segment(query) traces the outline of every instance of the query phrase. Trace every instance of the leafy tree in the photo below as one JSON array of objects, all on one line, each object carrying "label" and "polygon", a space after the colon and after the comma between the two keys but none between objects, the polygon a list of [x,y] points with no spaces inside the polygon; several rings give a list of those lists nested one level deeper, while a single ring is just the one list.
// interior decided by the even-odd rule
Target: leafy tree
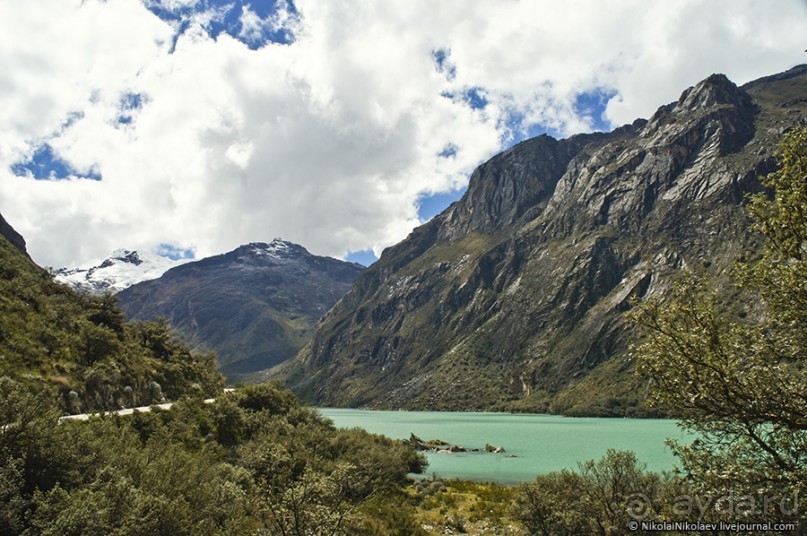
[{"label": "leafy tree", "polygon": [[787,133],[776,154],[779,168],[762,182],[770,191],[751,197],[750,209],[756,220],[755,229],[768,238],[760,261],[737,266],[738,285],[758,301],[758,310],[747,319],[732,319],[719,312],[720,295],[707,290],[708,282],[689,276],[666,299],[643,303],[632,318],[643,329],[648,339],[633,351],[638,373],[652,381],[652,403],[681,418],[682,425],[699,438],[688,445],[675,445],[686,475],[703,501],[722,499],[724,508],[711,509],[713,517],[740,519],[807,519],[807,512],[799,510],[797,502],[807,491],[807,277],[807,128]]},{"label": "leafy tree", "polygon": [[24,518],[28,503],[23,494],[24,476],[23,467],[24,461],[20,459],[7,459],[0,466],[0,534],[20,534],[24,527]]},{"label": "leafy tree", "polygon": [[81,295],[86,304],[89,313],[88,319],[96,325],[103,326],[112,330],[121,338],[125,328],[125,315],[121,309],[117,307],[118,299],[114,294],[107,293],[101,296],[95,296],[87,294]]},{"label": "leafy tree", "polygon": [[351,464],[339,463],[327,474],[312,470],[304,469],[301,474],[286,485],[270,493],[262,503],[270,534],[285,535],[327,534],[336,535],[351,535],[356,533],[359,520],[356,511],[360,503],[351,500],[345,491],[351,489],[354,478]]},{"label": "leafy tree", "polygon": [[[609,449],[600,460],[581,463],[578,472],[566,470],[538,476],[533,483],[522,485],[513,506],[513,516],[522,521],[530,534],[551,536],[591,534],[605,536],[623,534],[632,518],[631,514],[639,513],[644,519],[661,519],[661,508],[667,503],[661,500],[666,480],[657,474],[645,472],[634,453]],[[635,512],[637,498],[639,507],[648,507],[647,511]]]},{"label": "leafy tree", "polygon": [[406,482],[406,474],[411,470],[421,471],[424,461],[414,450],[362,430],[336,430],[321,420],[302,421],[292,424],[267,416],[271,425],[262,427],[247,441],[238,447],[238,464],[244,466],[254,477],[259,494],[256,503],[263,519],[273,534],[357,534],[364,504],[373,497],[388,500],[400,492],[400,486]]},{"label": "leafy tree", "polygon": [[294,408],[299,407],[299,401],[290,391],[279,389],[277,384],[258,384],[243,387],[236,392],[234,397],[237,403],[240,407],[253,412],[267,412],[271,415],[286,415]]},{"label": "leafy tree", "polygon": [[58,481],[69,477],[74,460],[65,446],[70,440],[64,429],[57,424],[57,419],[60,414],[54,407],[53,398],[46,392],[37,392],[7,377],[0,377],[0,466],[9,466],[9,471],[4,474],[8,483],[18,482],[26,493],[38,488],[50,488]]}]

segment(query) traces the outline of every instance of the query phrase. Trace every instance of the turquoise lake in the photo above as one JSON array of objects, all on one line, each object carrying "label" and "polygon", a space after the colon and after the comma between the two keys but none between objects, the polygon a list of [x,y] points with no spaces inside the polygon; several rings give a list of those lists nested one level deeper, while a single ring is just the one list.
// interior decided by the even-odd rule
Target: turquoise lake
[{"label": "turquoise lake", "polygon": [[321,414],[331,419],[337,427],[350,428],[357,427],[393,438],[406,439],[413,433],[425,441],[437,439],[468,448],[483,448],[487,444],[503,447],[507,453],[461,453],[447,454],[427,453],[429,464],[426,475],[434,473],[443,478],[457,478],[513,484],[534,480],[536,475],[563,469],[576,469],[579,462],[600,458],[609,448],[634,451],[649,470],[658,471],[673,470],[676,458],[665,444],[665,437],[684,441],[688,436],[670,419],[570,418],[550,415],[462,412],[381,411],[331,408],[318,408]]}]

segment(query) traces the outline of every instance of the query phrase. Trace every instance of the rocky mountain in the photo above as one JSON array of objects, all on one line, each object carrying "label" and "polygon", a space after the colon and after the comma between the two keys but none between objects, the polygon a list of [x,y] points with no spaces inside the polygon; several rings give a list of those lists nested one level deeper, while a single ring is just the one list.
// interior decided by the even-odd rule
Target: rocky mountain
[{"label": "rocky mountain", "polygon": [[74,289],[98,295],[108,292],[116,293],[132,285],[140,282],[158,278],[169,269],[190,261],[190,259],[173,260],[169,258],[148,253],[122,249],[113,252],[111,256],[98,265],[89,268],[59,269],[55,271],[55,279],[68,285]]},{"label": "rocky mountain", "polygon": [[346,292],[364,267],[331,258],[312,255],[301,246],[275,238],[271,243],[251,243],[224,254],[207,258],[170,269],[160,278],[131,286],[118,294],[121,307],[131,319],[144,320],[164,317],[195,350],[216,351],[220,368],[230,380],[242,380],[292,357],[312,336],[316,322]]},{"label": "rocky mountain", "polygon": [[4,237],[6,240],[20,252],[26,256],[28,256],[25,240],[0,214],[0,236]]},{"label": "rocky mountain", "polygon": [[772,151],[785,129],[804,122],[807,109],[807,65],[739,87],[722,75],[714,75],[683,92],[678,101],[661,107],[649,120],[641,119],[608,133],[581,134],[562,141],[543,136],[520,143],[477,168],[463,198],[387,251],[357,279],[349,293],[322,319],[312,341],[296,358],[271,371],[304,398],[319,405],[438,409],[506,409],[573,414],[636,415],[649,386],[638,384],[626,355],[633,334],[624,317],[636,301],[665,292],[681,267],[711,273],[718,283],[740,254],[756,247],[743,204],[746,193],[760,189],[758,178],[773,169]]}]

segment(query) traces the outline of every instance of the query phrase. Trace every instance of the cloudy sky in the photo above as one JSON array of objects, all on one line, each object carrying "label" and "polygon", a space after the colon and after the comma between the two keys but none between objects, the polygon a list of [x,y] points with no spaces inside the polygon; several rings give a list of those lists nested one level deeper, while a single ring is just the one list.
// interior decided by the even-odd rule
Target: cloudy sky
[{"label": "cloudy sky", "polygon": [[314,253],[363,260],[398,241],[461,194],[475,165],[528,136],[547,132],[556,137],[617,126],[651,114],[660,105],[675,100],[683,89],[718,71],[741,83],[807,62],[807,2],[794,0],[558,1],[476,0],[278,0],[1,0],[0,5],[0,212],[27,240],[32,257],[41,265],[73,267],[101,259],[119,247],[200,258],[229,250],[240,244],[280,237],[302,244]]}]

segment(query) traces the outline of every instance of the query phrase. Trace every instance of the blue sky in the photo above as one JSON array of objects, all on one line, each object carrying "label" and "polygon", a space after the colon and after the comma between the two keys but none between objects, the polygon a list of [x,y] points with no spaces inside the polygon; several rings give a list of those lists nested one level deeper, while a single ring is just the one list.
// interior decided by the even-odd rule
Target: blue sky
[{"label": "blue sky", "polygon": [[[259,49],[268,43],[291,44],[295,39],[292,23],[300,17],[297,8],[291,0],[278,1],[270,0],[262,0],[255,2],[244,2],[240,0],[203,0],[185,3],[172,1],[151,0],[145,3],[146,7],[161,19],[175,24],[176,30],[172,40],[172,51],[180,36],[194,24],[199,24],[194,20],[199,13],[210,13],[205,30],[214,40],[224,33],[242,42],[253,50]],[[250,19],[256,22],[277,19],[277,25],[265,24],[252,26],[248,23]],[[254,17],[245,17],[245,13],[251,13]],[[277,17],[282,13],[282,18]]]},{"label": "blue sky", "polygon": [[0,125],[0,213],[26,237],[32,257],[43,266],[85,266],[122,247],[172,256],[204,257],[277,236],[301,244],[311,252],[367,263],[462,196],[475,166],[525,138],[547,133],[557,138],[614,127],[652,114],[659,106],[675,100],[685,88],[718,71],[740,84],[805,61],[802,35],[807,35],[807,4],[798,0],[764,3],[751,0],[693,0],[665,3],[584,0],[580,3],[479,1],[464,3],[343,1],[139,0],[40,0],[3,4],[0,13]]},{"label": "blue sky", "polygon": [[158,255],[169,258],[173,260],[188,259],[195,259],[195,252],[191,249],[182,249],[170,244],[160,244],[156,251]]},{"label": "blue sky", "polygon": [[37,180],[63,180],[72,178],[95,180],[99,181],[103,178],[95,169],[79,170],[56,154],[48,142],[44,142],[36,148],[29,158],[12,164],[11,171],[18,176],[30,175]]}]

